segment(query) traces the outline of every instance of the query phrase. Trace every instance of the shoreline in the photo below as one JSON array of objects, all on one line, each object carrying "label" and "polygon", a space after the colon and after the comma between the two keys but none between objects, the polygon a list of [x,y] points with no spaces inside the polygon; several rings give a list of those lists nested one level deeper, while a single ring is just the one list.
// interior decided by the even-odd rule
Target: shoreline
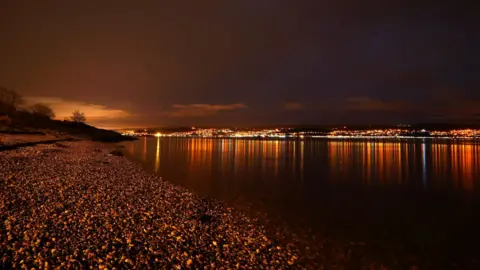
[{"label": "shoreline", "polygon": [[[198,194],[195,190],[191,190],[185,186],[173,183],[165,179],[170,184],[185,190],[197,197],[207,201],[211,201],[221,205],[235,212],[248,217],[254,221],[254,223],[260,225],[265,231],[268,238],[281,245],[292,245],[301,254],[297,259],[298,265],[302,265],[302,269],[317,269],[327,261],[334,264],[341,263],[331,258],[323,258],[320,262],[320,249],[312,239],[312,235],[307,235],[303,232],[292,230],[292,226],[278,216],[270,215],[266,209],[257,209],[254,205],[229,202],[219,199]],[[147,173],[164,179],[159,173],[153,171],[140,160],[136,158],[127,151],[124,143],[113,143],[112,146],[117,155],[119,153],[124,157],[140,167]]]},{"label": "shoreline", "polygon": [[[205,142],[196,148],[201,150],[191,150],[189,138],[181,141],[166,138],[159,148],[158,138],[148,143],[148,137],[147,142],[141,141],[123,144],[125,152],[151,172],[159,172],[168,180],[185,186],[199,194],[221,198],[232,205],[262,218],[274,232],[287,227],[289,236],[296,242],[305,243],[312,260],[325,267],[344,266],[348,269],[359,269],[373,265],[381,266],[387,269],[442,269],[446,267],[454,269],[474,269],[478,263],[472,254],[476,247],[478,233],[468,227],[463,227],[462,223],[479,224],[472,219],[473,209],[477,208],[471,203],[464,202],[465,197],[454,190],[427,190],[420,178],[405,179],[422,185],[411,186],[401,185],[397,183],[384,185],[354,185],[325,184],[311,187],[316,190],[310,194],[319,198],[304,201],[297,194],[306,194],[304,189],[290,196],[289,189],[280,189],[287,200],[275,200],[277,193],[261,190],[285,179],[285,186],[300,178],[273,175],[274,167],[265,167],[272,172],[268,175],[256,168],[258,174],[250,174],[240,171],[247,166],[239,160],[241,166],[224,174],[214,174],[231,163],[223,161],[235,155],[233,151],[224,159],[225,154],[218,154],[222,143],[214,143],[212,147],[204,148],[210,142]],[[269,183],[254,185],[256,193],[249,193],[242,181],[258,181]],[[199,156],[199,162],[188,161],[196,156],[196,151],[207,152],[205,161]],[[230,191],[222,188],[225,183],[231,183],[236,187]],[[323,181],[317,175],[311,174],[308,181]],[[250,153],[240,154],[240,158],[250,157]],[[456,246],[455,250],[449,250],[452,243]],[[310,148],[309,156],[317,149]],[[264,158],[260,152],[255,158]],[[289,157],[290,151],[280,158]],[[421,159],[412,163],[420,165]],[[291,189],[300,188],[298,183]],[[157,160],[162,160],[160,166],[157,165]],[[302,255],[306,255],[305,250],[301,249]],[[283,172],[290,173],[287,169],[283,168]],[[453,177],[446,181],[456,181]],[[318,269],[321,267],[312,267],[308,269]],[[311,164],[313,159],[305,161]],[[237,198],[236,193],[243,195]]]},{"label": "shoreline", "polygon": [[0,191],[1,224],[0,231],[0,264],[4,267],[71,267],[93,266],[100,268],[127,268],[140,266],[197,268],[202,267],[269,267],[280,268],[299,267],[300,251],[293,245],[283,245],[268,237],[266,230],[258,221],[217,201],[207,200],[147,172],[139,165],[125,157],[109,155],[113,146],[89,141],[76,141],[32,146],[0,152],[0,178],[3,182]]},{"label": "shoreline", "polygon": [[420,269],[436,269],[449,265],[453,268],[470,268],[479,264],[465,253],[463,257],[447,256],[438,258],[438,250],[422,251],[421,255],[407,248],[409,243],[398,239],[352,238],[347,226],[338,234],[335,228],[342,224],[333,223],[316,233],[309,230],[297,231],[287,223],[258,209],[203,197],[192,191],[163,179],[127,155],[118,154],[119,144],[80,140],[49,143],[46,136],[18,137],[12,136],[1,142],[15,147],[0,153],[0,269],[25,268],[85,268],[90,266],[101,269],[148,268],[210,269],[217,268],[318,269]]}]

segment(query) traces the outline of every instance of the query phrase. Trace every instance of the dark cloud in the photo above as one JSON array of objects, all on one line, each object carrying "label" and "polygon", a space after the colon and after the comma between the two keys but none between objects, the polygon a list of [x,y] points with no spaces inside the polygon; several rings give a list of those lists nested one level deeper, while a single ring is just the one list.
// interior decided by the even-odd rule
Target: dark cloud
[{"label": "dark cloud", "polygon": [[297,102],[289,102],[285,103],[283,107],[284,107],[284,109],[293,111],[297,110],[301,110],[304,109],[305,106],[301,103]]},{"label": "dark cloud", "polygon": [[[0,1],[0,85],[15,88],[26,96],[49,97],[126,112],[129,116],[116,120],[102,120],[101,124],[129,125],[134,124],[151,125],[194,124],[198,121],[208,125],[299,123],[321,124],[333,121],[340,123],[351,121],[369,122],[380,116],[372,112],[382,111],[386,119],[409,121],[426,121],[430,115],[419,113],[435,103],[440,107],[450,108],[445,100],[467,101],[480,99],[478,36],[478,11],[469,4],[456,1],[381,1],[377,0],[357,1],[278,0],[254,1],[144,1],[136,2],[121,0],[112,2],[87,0],[83,1]],[[235,104],[239,101],[248,104],[249,110],[217,110],[207,106],[218,104]],[[207,104],[205,109],[191,106],[173,108],[174,104]],[[216,117],[171,117],[197,113]],[[348,100],[350,97],[368,97],[364,100]],[[362,111],[353,118],[351,111]]]},{"label": "dark cloud", "polygon": [[172,117],[204,117],[211,116],[220,112],[223,111],[236,110],[249,108],[245,104],[238,103],[234,104],[228,104],[224,105],[214,104],[190,104],[184,105],[180,104],[176,104],[172,106],[172,110],[164,113],[165,116]]},{"label": "dark cloud", "polygon": [[379,99],[374,99],[366,97],[352,97],[348,98],[344,104],[339,104],[338,106],[347,110],[356,111],[377,111],[381,112],[396,111],[407,111],[407,105],[401,102],[395,101],[386,102]]},{"label": "dark cloud", "polygon": [[434,102],[426,103],[422,101],[392,100],[384,100],[367,97],[349,97],[344,99],[332,99],[319,103],[316,107],[317,112],[327,113],[342,117],[346,119],[353,120],[353,123],[368,123],[374,115],[376,119],[371,122],[384,121],[392,124],[396,122],[388,122],[388,118],[398,122],[404,119],[412,119],[410,120],[419,119],[426,122],[439,119],[461,121],[469,122],[473,119],[478,119],[480,116],[480,100],[470,100],[451,98],[437,98]]}]

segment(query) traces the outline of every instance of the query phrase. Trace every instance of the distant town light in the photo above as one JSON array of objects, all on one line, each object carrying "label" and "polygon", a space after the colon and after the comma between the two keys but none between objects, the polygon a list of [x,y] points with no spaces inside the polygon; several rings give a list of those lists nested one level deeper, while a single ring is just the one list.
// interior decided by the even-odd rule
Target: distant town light
[{"label": "distant town light", "polygon": [[[132,130],[124,130],[121,135],[132,136],[176,137],[225,138],[275,138],[273,139],[297,137],[302,139],[307,138],[371,138],[376,139],[399,138],[419,138],[418,130],[414,130],[398,128],[359,129],[334,129],[324,132],[306,132],[290,133],[281,129],[262,129],[240,130],[207,128],[199,128],[191,127],[196,129],[179,132],[167,133],[138,131]],[[419,129],[425,138],[440,138],[463,139],[469,139],[480,140],[480,129],[470,129],[434,130]]]}]

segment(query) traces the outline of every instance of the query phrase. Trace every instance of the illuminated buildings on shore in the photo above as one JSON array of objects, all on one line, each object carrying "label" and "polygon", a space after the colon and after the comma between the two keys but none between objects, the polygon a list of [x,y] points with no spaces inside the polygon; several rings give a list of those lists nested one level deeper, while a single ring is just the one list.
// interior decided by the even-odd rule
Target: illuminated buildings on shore
[{"label": "illuminated buildings on shore", "polygon": [[269,139],[286,139],[291,138],[295,139],[314,138],[352,139],[356,138],[375,139],[402,138],[437,138],[460,139],[480,139],[480,129],[459,129],[444,131],[438,131],[416,130],[397,128],[373,129],[337,129],[326,132],[308,131],[296,131],[292,129],[282,129],[278,128],[272,129],[247,129],[237,130],[226,128],[193,128],[189,130],[177,132],[164,132],[141,130],[143,131],[127,130],[122,131],[122,135],[131,136],[145,136],[189,138],[246,138]]},{"label": "illuminated buildings on shore", "polygon": [[131,136],[136,137],[147,136],[151,136],[154,135],[145,130],[141,131],[131,130],[124,130],[120,132],[123,136]]},{"label": "illuminated buildings on shore", "polygon": [[432,131],[431,134],[434,137],[439,137],[460,138],[473,138],[480,139],[480,129],[453,129],[455,130],[443,131]]}]

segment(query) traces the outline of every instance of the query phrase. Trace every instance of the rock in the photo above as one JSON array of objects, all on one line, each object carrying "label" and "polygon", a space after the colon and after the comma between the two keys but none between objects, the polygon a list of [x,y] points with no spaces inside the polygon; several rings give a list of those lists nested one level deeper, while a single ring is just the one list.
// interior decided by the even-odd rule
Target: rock
[{"label": "rock", "polygon": [[121,151],[117,150],[113,150],[113,151],[109,153],[109,155],[116,156],[124,156],[124,155]]},{"label": "rock", "polygon": [[213,216],[207,214],[203,214],[199,219],[200,222],[203,223],[208,223],[212,222],[213,218]]}]

